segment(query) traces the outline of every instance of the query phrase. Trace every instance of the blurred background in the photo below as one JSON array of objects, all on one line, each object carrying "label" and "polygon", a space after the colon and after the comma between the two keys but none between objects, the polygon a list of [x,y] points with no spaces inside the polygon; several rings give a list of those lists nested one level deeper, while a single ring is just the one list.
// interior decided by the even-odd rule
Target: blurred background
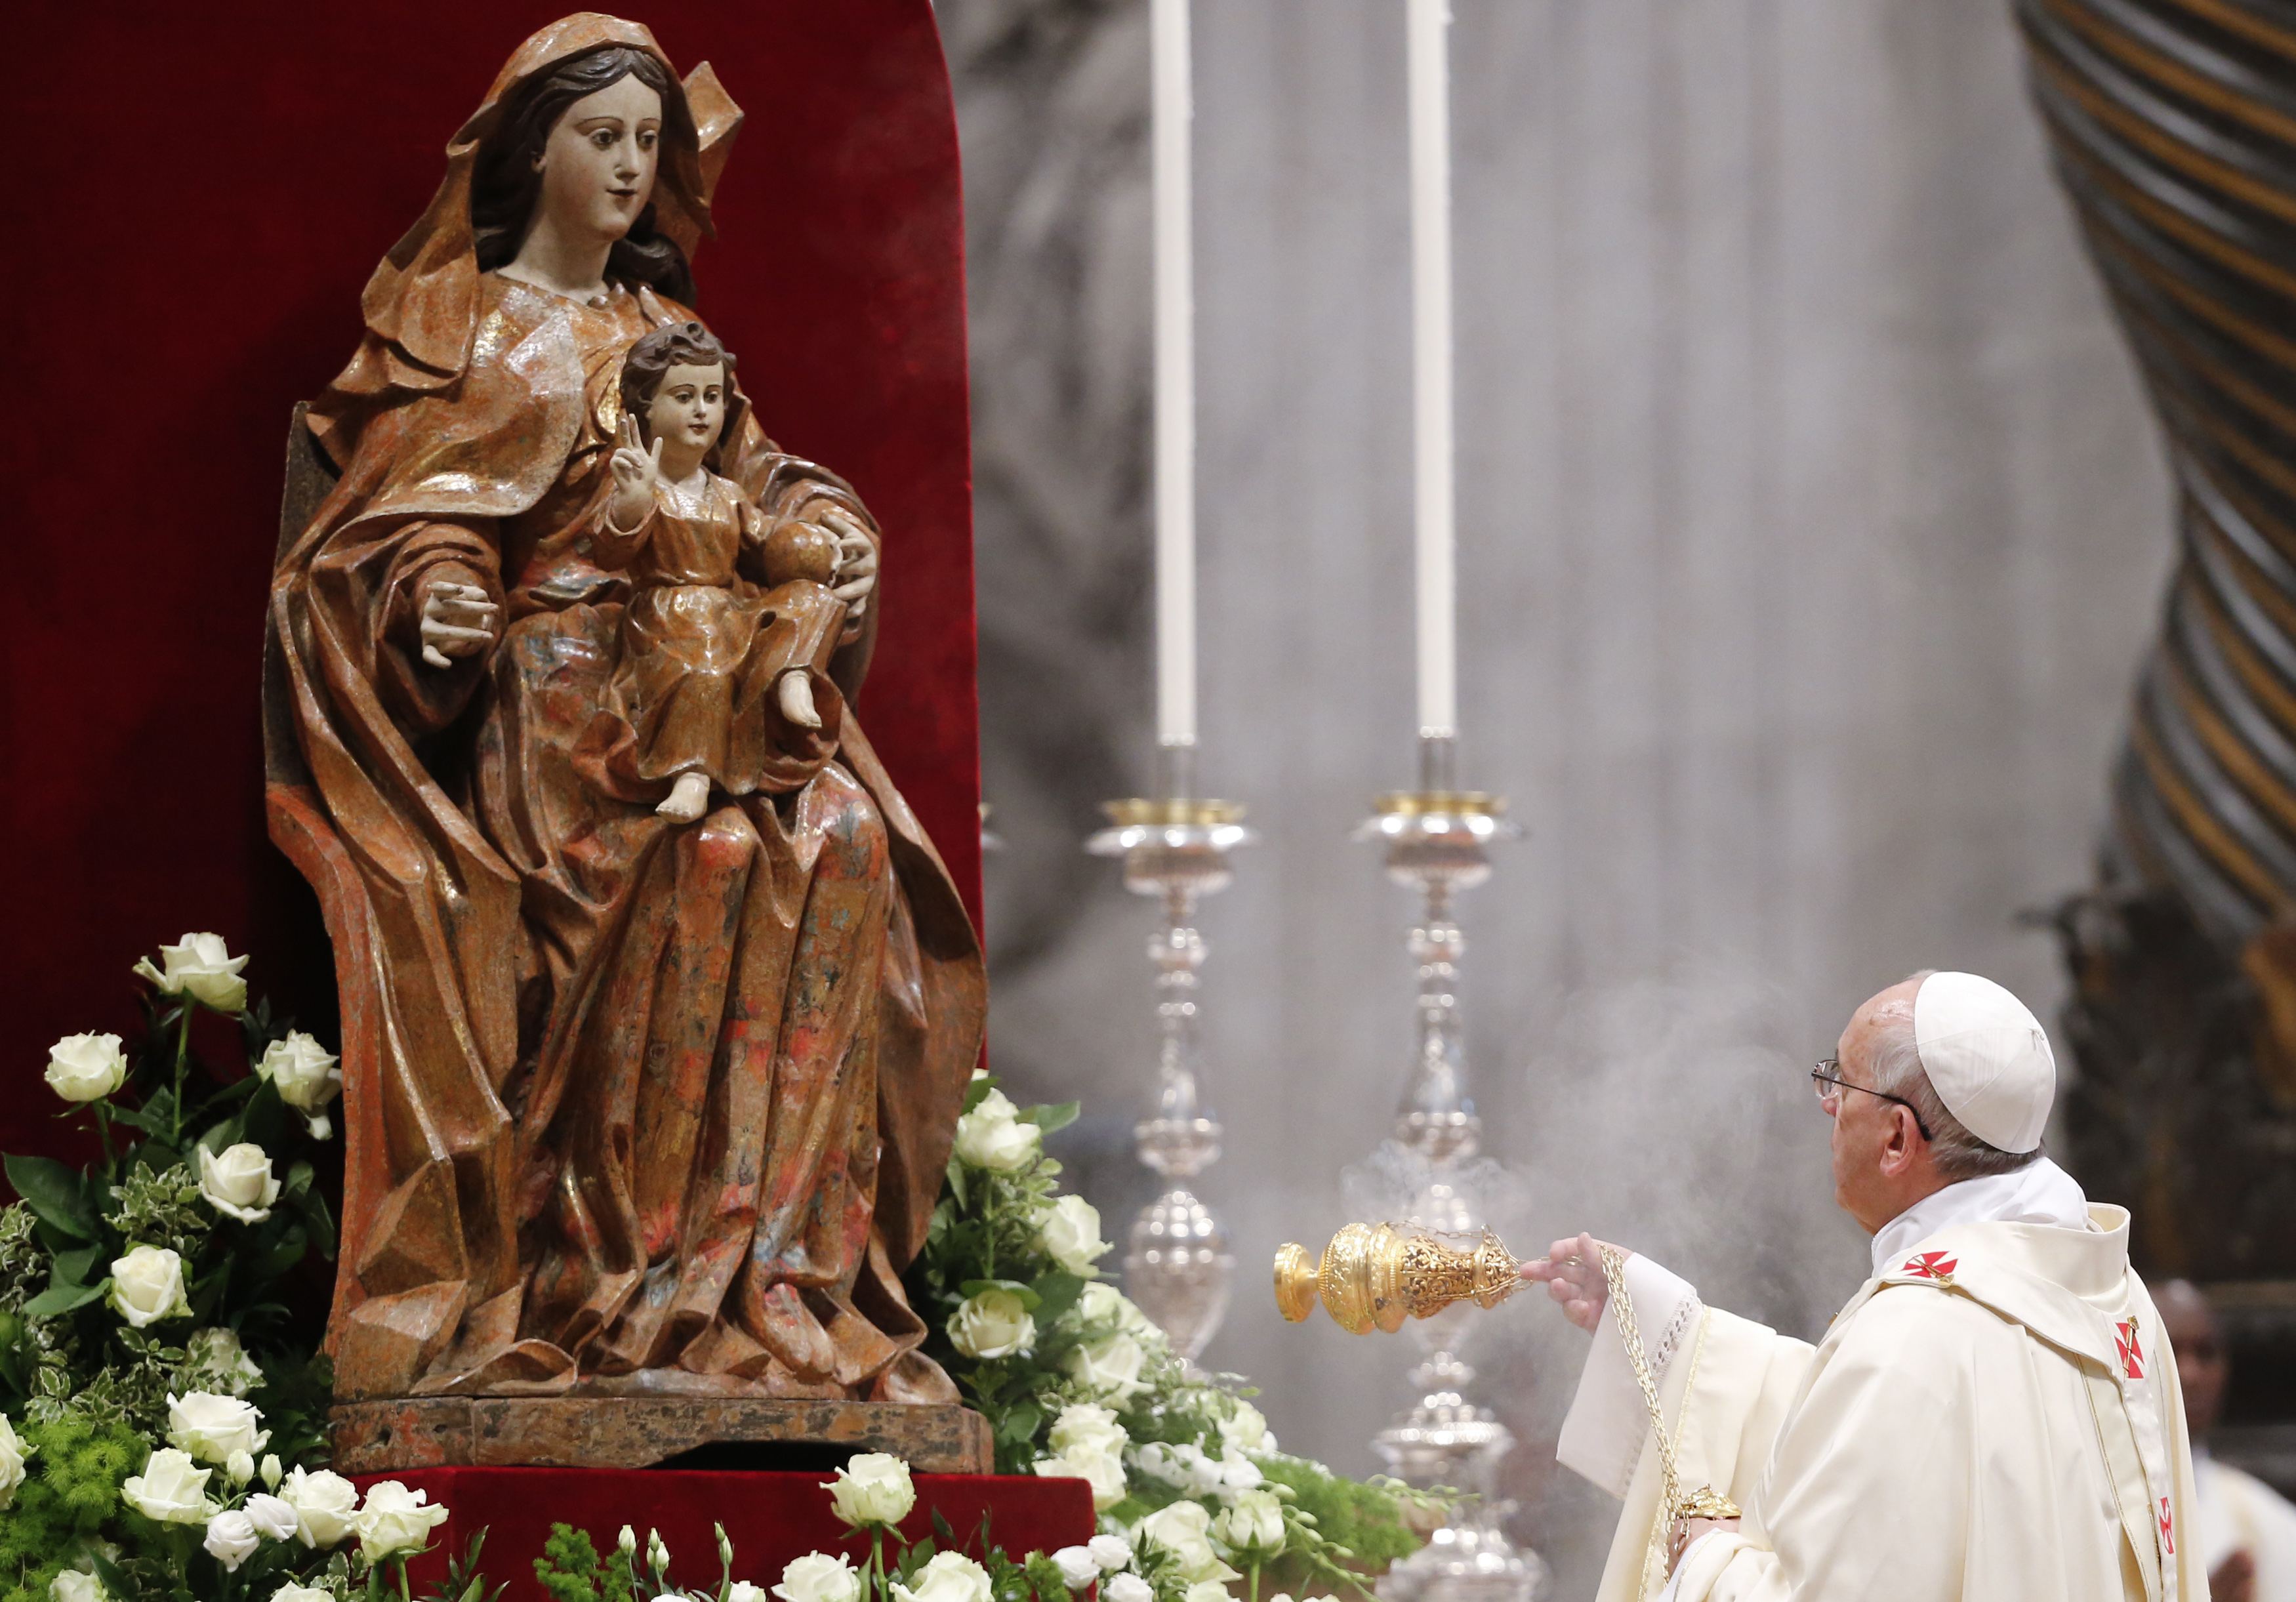
[{"label": "blurred background", "polygon": [[[2020,919],[2087,885],[2125,700],[2169,560],[2169,493],[2152,421],[2047,164],[2005,0],[1453,0],[1464,781],[1506,794],[1529,834],[1462,904],[1472,1062],[1489,1149],[1524,1182],[1506,1232],[1522,1255],[1582,1227],[1653,1253],[1723,1304],[1813,1338],[1865,1271],[1864,1241],[1832,1206],[1824,1121],[1802,1077],[1865,996],[1923,965],[1985,972],[2053,1017],[2064,990],[2054,942]],[[1349,834],[1378,791],[1412,783],[1408,274],[1403,9],[1395,0],[1195,0],[1194,67],[1204,792],[1246,803],[1263,839],[1205,909],[1205,1051],[1228,1151],[1199,1187],[1234,1237],[1237,1294],[1204,1362],[1251,1375],[1283,1443],[1363,1473],[1372,1434],[1407,1400],[1405,1344],[1280,1322],[1265,1283],[1274,1246],[1345,1222],[1341,1175],[1385,1134],[1412,1043],[1411,898]],[[1152,1064],[1148,906],[1080,850],[1103,800],[1145,793],[1151,767],[1148,32],[1140,0],[939,0],[966,162],[986,794],[1003,847],[987,867],[995,1063],[1018,1099],[1085,1099],[1060,1148],[1115,1239],[1152,1189],[1129,1146]],[[1590,1594],[1616,1507],[1552,1466],[1552,1438],[1587,1342],[1528,1297],[1480,1320],[1480,1393],[1517,1431],[1512,1528],[1554,1565],[1563,1596]]]}]

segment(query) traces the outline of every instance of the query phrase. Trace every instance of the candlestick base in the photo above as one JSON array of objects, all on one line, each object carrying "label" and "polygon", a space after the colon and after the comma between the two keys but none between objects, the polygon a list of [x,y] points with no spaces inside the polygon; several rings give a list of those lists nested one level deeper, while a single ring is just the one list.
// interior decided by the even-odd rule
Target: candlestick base
[{"label": "candlestick base", "polygon": [[[1476,1493],[1453,1511],[1420,1551],[1393,1567],[1377,1587],[1383,1602],[1530,1602],[1546,1588],[1546,1568],[1536,1554],[1512,1543],[1500,1525],[1508,1506],[1494,1500],[1499,1464],[1514,1442],[1509,1430],[1464,1394],[1474,1371],[1457,1355],[1468,1301],[1492,1306],[1520,1285],[1505,1253],[1488,1235],[1491,1211],[1512,1183],[1501,1164],[1479,1157],[1482,1124],[1469,1090],[1457,990],[1464,939],[1452,915],[1453,896],[1489,878],[1491,844],[1521,835],[1501,795],[1462,787],[1457,781],[1456,731],[1423,729],[1418,788],[1380,794],[1355,838],[1381,845],[1387,876],[1420,891],[1423,914],[1406,938],[1418,975],[1416,1048],[1390,1137],[1365,1166],[1349,1171],[1349,1188],[1392,1190],[1381,1211],[1466,1241],[1480,1235],[1490,1249],[1456,1254],[1445,1275],[1423,1268],[1417,1286],[1404,1286],[1398,1253],[1398,1300],[1425,1302],[1390,1314],[1399,1326],[1403,1310],[1423,1313],[1413,1327],[1426,1356],[1410,1377],[1421,1399],[1374,1440],[1375,1448],[1401,1478],[1418,1485],[1446,1484]],[[1278,1261],[1278,1299],[1287,1317],[1304,1317],[1313,1294],[1300,1274],[1304,1252]],[[1329,1256],[1318,1267],[1316,1288],[1337,1317],[1357,1310]],[[1388,1327],[1374,1315],[1362,1327]]]},{"label": "candlestick base", "polygon": [[1218,1160],[1223,1130],[1201,1087],[1196,1030],[1198,973],[1207,948],[1193,923],[1198,900],[1233,882],[1227,853],[1254,840],[1239,805],[1185,794],[1193,748],[1168,746],[1161,754],[1166,796],[1111,801],[1103,807],[1111,826],[1092,835],[1086,848],[1094,854],[1121,859],[1127,889],[1161,900],[1165,922],[1147,944],[1155,968],[1160,1045],[1151,1114],[1134,1127],[1136,1148],[1143,1162],[1169,1181],[1162,1194],[1140,1212],[1130,1228],[1123,1266],[1128,1293],[1185,1360],[1193,1362],[1219,1326],[1228,1302],[1234,1262],[1225,1230],[1215,1215],[1185,1184]]}]

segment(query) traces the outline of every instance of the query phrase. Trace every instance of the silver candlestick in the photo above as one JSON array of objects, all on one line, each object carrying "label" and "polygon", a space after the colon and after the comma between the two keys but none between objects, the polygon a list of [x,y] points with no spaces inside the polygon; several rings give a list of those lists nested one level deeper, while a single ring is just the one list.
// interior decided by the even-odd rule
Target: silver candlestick
[{"label": "silver candlestick", "polygon": [[[1418,977],[1416,1047],[1390,1135],[1355,1181],[1376,1176],[1394,1212],[1433,1228],[1471,1238],[1488,1225],[1492,1192],[1509,1183],[1502,1166],[1480,1154],[1481,1125],[1469,1088],[1457,987],[1464,940],[1453,916],[1453,896],[1488,879],[1490,843],[1520,836],[1521,828],[1505,817],[1505,798],[1456,786],[1454,739],[1447,734],[1422,736],[1420,787],[1380,796],[1356,837],[1382,844],[1389,877],[1420,890],[1423,914],[1406,940]],[[1506,1426],[1464,1395],[1475,1372],[1458,1354],[1467,1317],[1463,1303],[1411,1326],[1423,1356],[1409,1377],[1421,1398],[1376,1436],[1374,1445],[1398,1477],[1418,1486],[1445,1485],[1474,1493],[1417,1552],[1392,1567],[1378,1586],[1388,1602],[1529,1602],[1545,1587],[1546,1567],[1536,1555],[1514,1545],[1500,1525],[1505,1508],[1495,1499],[1499,1464],[1514,1442]]]},{"label": "silver candlestick", "polygon": [[1206,945],[1193,924],[1198,901],[1232,882],[1226,854],[1253,839],[1236,804],[1193,797],[1193,746],[1166,745],[1160,753],[1161,799],[1134,799],[1104,803],[1111,826],[1091,836],[1086,848],[1095,854],[1122,859],[1127,889],[1160,900],[1164,924],[1147,942],[1154,969],[1160,1040],[1151,1115],[1134,1127],[1140,1160],[1168,1181],[1164,1192],[1141,1212],[1129,1228],[1124,1269],[1128,1293],[1184,1360],[1193,1362],[1218,1328],[1227,1303],[1234,1265],[1227,1237],[1215,1215],[1186,1187],[1220,1155],[1222,1130],[1201,1084],[1197,1025],[1199,976]]}]

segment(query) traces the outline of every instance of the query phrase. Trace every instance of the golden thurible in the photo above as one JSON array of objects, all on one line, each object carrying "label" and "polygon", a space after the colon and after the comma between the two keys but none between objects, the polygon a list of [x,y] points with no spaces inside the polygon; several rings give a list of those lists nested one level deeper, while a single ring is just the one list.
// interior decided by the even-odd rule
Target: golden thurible
[{"label": "golden thurible", "polygon": [[1521,1286],[1516,1258],[1488,1231],[1471,1246],[1454,1245],[1414,1226],[1357,1222],[1347,1225],[1330,1240],[1318,1261],[1294,1242],[1279,1248],[1274,1265],[1275,1298],[1284,1319],[1296,1323],[1309,1318],[1318,1300],[1340,1327],[1353,1334],[1395,1333],[1409,1317],[1426,1318],[1457,1302],[1471,1300],[1486,1308],[1495,1307]]}]

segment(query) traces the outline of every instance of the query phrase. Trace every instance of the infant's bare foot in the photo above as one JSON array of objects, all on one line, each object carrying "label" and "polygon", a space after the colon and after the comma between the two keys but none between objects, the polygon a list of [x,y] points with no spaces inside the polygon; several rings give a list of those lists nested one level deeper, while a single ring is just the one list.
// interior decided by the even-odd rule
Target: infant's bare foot
[{"label": "infant's bare foot", "polygon": [[709,783],[706,775],[697,771],[688,771],[679,776],[671,793],[656,809],[658,815],[678,823],[691,823],[701,817],[708,804]]},{"label": "infant's bare foot", "polygon": [[778,683],[778,700],[783,717],[791,723],[808,729],[818,729],[823,726],[810,689],[809,673],[801,670],[786,673]]}]

